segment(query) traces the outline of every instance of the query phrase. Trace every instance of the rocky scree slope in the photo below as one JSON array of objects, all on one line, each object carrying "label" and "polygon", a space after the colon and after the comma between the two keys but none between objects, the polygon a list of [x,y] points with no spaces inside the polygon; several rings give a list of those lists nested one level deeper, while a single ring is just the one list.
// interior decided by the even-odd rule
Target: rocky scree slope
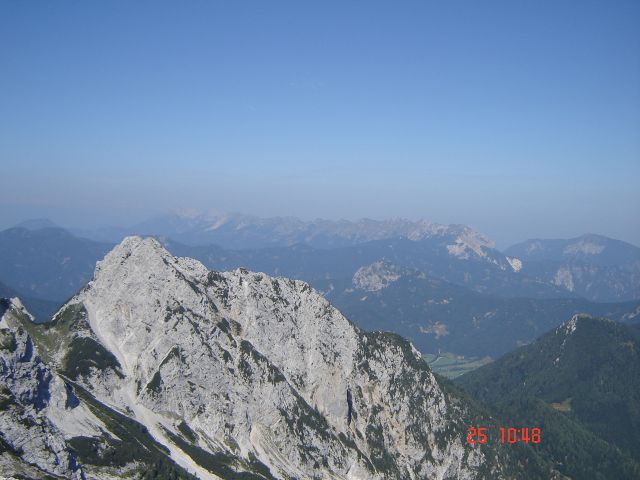
[{"label": "rocky scree slope", "polygon": [[[58,374],[42,359],[28,332],[35,326],[33,319],[18,299],[0,300],[0,479],[47,479],[107,480],[121,478],[191,480],[195,478],[168,458],[169,451],[156,442],[142,425],[102,404],[67,378],[64,373]],[[84,365],[93,363],[93,358],[87,358]]]},{"label": "rocky scree slope", "polygon": [[[201,478],[456,479],[515,478],[520,474],[506,452],[491,446],[471,447],[465,445],[467,424],[480,421],[475,409],[441,385],[409,343],[392,334],[366,333],[354,326],[306,283],[237,270],[224,273],[209,271],[196,260],[172,257],[156,240],[128,237],[98,264],[93,280],[58,312],[52,323],[44,325],[25,324],[46,359],[60,371],[77,392],[124,418],[141,423],[177,464]],[[79,462],[95,462],[95,457],[78,455]]]},{"label": "rocky scree slope", "polygon": [[[30,338],[16,317],[28,315],[18,300],[11,302],[2,299],[0,326],[0,472],[19,474],[28,478],[39,478],[47,473],[64,478],[82,478],[73,453],[68,449],[64,437],[64,431],[67,423],[65,404],[68,398],[64,383],[36,355]],[[79,424],[76,428],[83,429]]]}]

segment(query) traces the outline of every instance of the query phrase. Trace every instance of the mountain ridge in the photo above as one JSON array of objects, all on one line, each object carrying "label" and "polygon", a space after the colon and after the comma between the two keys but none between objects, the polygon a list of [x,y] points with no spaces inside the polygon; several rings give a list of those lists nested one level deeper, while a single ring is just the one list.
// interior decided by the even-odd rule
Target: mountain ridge
[{"label": "mountain ridge", "polygon": [[637,478],[640,473],[640,456],[637,451],[640,427],[640,333],[637,329],[608,319],[578,314],[547,333],[531,344],[511,352],[494,362],[457,378],[455,382],[470,393],[472,397],[491,407],[496,414],[519,424],[532,424],[546,430],[547,443],[544,448],[555,461],[566,464],[558,469],[566,475],[579,479]]},{"label": "mountain ridge", "polygon": [[573,314],[585,312],[629,323],[639,320],[640,301],[617,303],[595,303],[580,298],[538,299],[513,297],[507,298],[480,293],[412,269],[399,267],[385,260],[360,268],[352,278],[330,279],[315,282],[315,286],[350,319],[367,330],[391,330],[409,339],[424,353],[449,352],[464,356],[496,358],[519,346],[529,343]]},{"label": "mountain ridge", "polygon": [[505,250],[505,254],[517,256],[523,263],[523,273],[544,282],[559,286],[586,298],[596,301],[627,300],[640,298],[640,248],[626,242],[609,238],[601,235],[587,234],[569,239],[532,239],[515,245]]},{"label": "mountain ridge", "polygon": [[592,263],[596,263],[603,266],[631,264],[640,260],[640,247],[624,241],[597,234],[583,234],[579,236],[567,239],[545,239],[539,238],[526,240],[513,245],[504,250],[504,254],[516,256],[524,261],[545,260],[588,260]]},{"label": "mountain ridge", "polygon": [[[363,332],[352,324],[306,283],[238,269],[232,272],[211,272],[195,260],[172,257],[156,240],[131,237],[110,252],[97,266],[94,278],[58,312],[52,323],[41,325],[22,322],[45,357],[80,389],[102,403],[143,424],[155,441],[166,447],[172,460],[186,470],[212,468],[217,476],[224,468],[252,475],[281,478],[443,478],[513,478],[518,467],[508,460],[510,452],[491,447],[471,448],[464,443],[467,422],[477,414],[461,400],[442,391],[435,377],[410,344],[395,335]],[[86,453],[78,461],[93,461]]]},{"label": "mountain ridge", "polygon": [[[422,220],[413,221],[401,218],[378,220],[363,218],[356,220],[331,220],[325,219],[305,220],[295,217],[274,217],[264,218],[256,216],[236,213],[185,215],[173,214],[161,215],[139,223],[131,227],[112,230],[111,234],[118,232],[116,236],[96,237],[100,241],[118,242],[127,235],[166,236],[190,246],[215,244],[227,248],[250,249],[292,245],[302,243],[319,248],[331,248],[351,246],[370,241],[394,238],[407,238],[413,240],[445,234],[454,234],[460,236],[461,242],[477,251],[480,246],[495,248],[494,243],[486,236],[466,225],[456,224],[445,225]],[[91,231],[83,231],[84,235],[91,237]]]}]

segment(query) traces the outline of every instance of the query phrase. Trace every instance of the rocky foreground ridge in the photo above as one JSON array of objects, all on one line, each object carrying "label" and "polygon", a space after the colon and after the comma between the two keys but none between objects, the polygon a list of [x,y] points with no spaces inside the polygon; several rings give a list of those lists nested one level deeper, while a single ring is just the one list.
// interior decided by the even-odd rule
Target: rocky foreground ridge
[{"label": "rocky foreground ridge", "polygon": [[172,257],[156,240],[128,237],[97,264],[93,280],[65,305],[47,325],[35,325],[17,299],[2,304],[0,327],[0,470],[34,478],[103,478],[382,479],[446,479],[517,478],[520,473],[506,453],[491,446],[473,447],[465,445],[467,426],[480,421],[474,409],[434,376],[409,343],[392,334],[361,332],[306,283],[240,270],[222,273],[211,271],[195,260]]}]

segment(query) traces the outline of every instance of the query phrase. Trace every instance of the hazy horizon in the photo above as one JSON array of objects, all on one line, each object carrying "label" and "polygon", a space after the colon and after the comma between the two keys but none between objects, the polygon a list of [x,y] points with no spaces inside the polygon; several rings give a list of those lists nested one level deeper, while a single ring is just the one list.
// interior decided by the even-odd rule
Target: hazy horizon
[{"label": "hazy horizon", "polygon": [[[0,223],[0,231],[31,222],[52,222],[57,227],[64,228],[77,235],[82,236],[82,231],[88,233],[111,228],[133,229],[136,225],[150,220],[154,220],[167,215],[176,215],[190,218],[227,215],[244,215],[262,218],[294,218],[304,221],[326,220],[331,221],[348,220],[346,221],[369,220],[382,221],[399,219],[412,221],[425,220],[433,223],[458,224],[463,222],[438,222],[425,218],[413,218],[398,216],[383,218],[368,216],[350,218],[340,217],[342,218],[304,217],[287,215],[261,216],[255,215],[245,212],[199,211],[176,210],[163,212],[145,218],[141,218],[136,222],[120,224],[114,223],[109,224],[101,223],[70,224],[63,221],[57,221],[47,217],[32,217],[5,224]],[[585,234],[593,234],[605,236],[617,240],[624,241],[640,248],[640,244],[618,237],[595,231],[585,231],[564,236],[552,235],[547,236],[533,235],[513,240],[505,238],[496,237],[489,232],[470,224],[465,224],[486,235],[496,243],[496,248],[503,250],[522,241],[533,239],[565,239],[578,237]]]},{"label": "hazy horizon", "polygon": [[4,2],[0,7],[0,58],[4,66],[0,82],[0,157],[3,187],[0,191],[0,229],[30,218],[47,217],[64,226],[88,228],[104,225],[130,225],[166,211],[184,209],[231,211],[262,216],[295,216],[305,219],[407,218],[469,225],[492,237],[501,248],[532,237],[561,239],[593,232],[640,245],[640,45],[640,2],[471,2],[456,3],[245,2],[192,4],[188,9],[175,2],[97,3]]}]

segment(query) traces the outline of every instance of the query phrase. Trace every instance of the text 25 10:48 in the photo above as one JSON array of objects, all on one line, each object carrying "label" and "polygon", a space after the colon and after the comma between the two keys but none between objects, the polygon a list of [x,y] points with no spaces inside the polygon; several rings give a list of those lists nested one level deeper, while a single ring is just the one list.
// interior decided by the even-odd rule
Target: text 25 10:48
[{"label": "text 25 10:48", "polygon": [[[506,428],[500,427],[500,442],[503,443],[514,444],[519,442],[528,443],[539,444],[541,440],[541,432],[540,428],[535,427],[531,429],[527,427],[521,428]],[[488,441],[488,428],[482,427],[470,427],[468,429],[467,444],[486,444]]]}]

